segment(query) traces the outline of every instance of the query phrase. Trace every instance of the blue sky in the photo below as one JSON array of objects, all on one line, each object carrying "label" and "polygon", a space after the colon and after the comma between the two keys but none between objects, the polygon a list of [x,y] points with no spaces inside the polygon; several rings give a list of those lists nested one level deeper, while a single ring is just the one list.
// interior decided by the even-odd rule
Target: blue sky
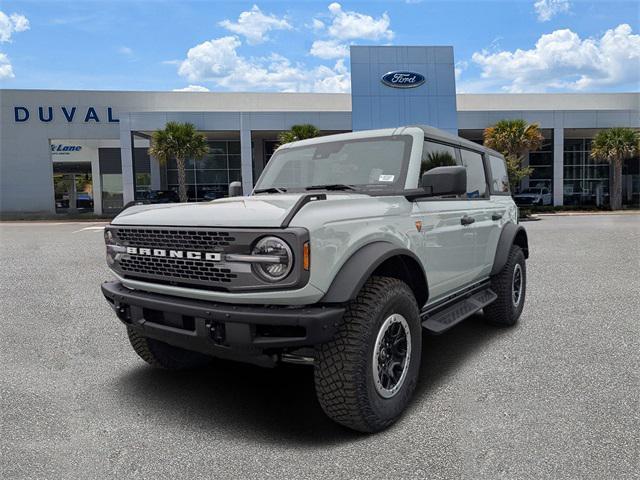
[{"label": "blue sky", "polygon": [[3,1],[0,5],[0,86],[6,88],[133,90],[292,91],[347,92],[349,88],[348,45],[392,44],[397,45],[453,45],[456,61],[458,92],[600,92],[640,90],[640,9],[638,1],[523,0],[503,1],[442,1],[424,0],[319,2],[315,1],[192,1]]}]

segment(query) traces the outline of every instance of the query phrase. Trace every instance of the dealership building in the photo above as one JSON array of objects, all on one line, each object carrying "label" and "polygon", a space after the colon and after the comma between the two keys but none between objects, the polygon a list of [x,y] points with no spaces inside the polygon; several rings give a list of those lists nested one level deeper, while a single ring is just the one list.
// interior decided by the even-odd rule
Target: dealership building
[{"label": "dealership building", "polygon": [[[169,121],[192,122],[209,140],[210,152],[204,159],[188,162],[187,179],[190,200],[198,201],[225,196],[229,182],[240,180],[247,195],[278,144],[278,134],[295,124],[308,123],[320,128],[322,134],[419,124],[433,126],[481,143],[483,129],[502,119],[521,119],[539,124],[545,139],[542,149],[530,153],[525,161],[535,170],[519,187],[548,189],[554,205],[607,205],[609,190],[609,166],[589,158],[591,139],[602,129],[621,126],[640,129],[640,93],[541,94],[456,94],[453,47],[360,46],[351,48],[351,94],[296,93],[142,92],[104,91],[0,90],[0,214],[92,212],[98,214],[114,214],[131,200],[148,198],[150,191],[177,190],[176,163],[160,164],[147,153],[151,134]],[[640,191],[640,158],[625,161],[623,172],[623,204],[638,207]]]}]

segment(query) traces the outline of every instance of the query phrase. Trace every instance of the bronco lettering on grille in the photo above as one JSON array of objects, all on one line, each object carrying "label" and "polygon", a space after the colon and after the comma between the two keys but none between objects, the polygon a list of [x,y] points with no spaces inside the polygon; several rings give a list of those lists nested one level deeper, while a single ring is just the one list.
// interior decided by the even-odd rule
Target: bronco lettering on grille
[{"label": "bronco lettering on grille", "polygon": [[126,250],[126,254],[159,257],[163,257],[196,260],[201,260],[219,262],[221,259],[221,253],[192,251],[149,248],[127,247]]}]

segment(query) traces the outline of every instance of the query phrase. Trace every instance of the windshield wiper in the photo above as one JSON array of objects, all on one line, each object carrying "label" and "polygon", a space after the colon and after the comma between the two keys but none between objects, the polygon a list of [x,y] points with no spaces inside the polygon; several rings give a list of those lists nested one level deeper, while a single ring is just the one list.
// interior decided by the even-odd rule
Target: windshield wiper
[{"label": "windshield wiper", "polygon": [[343,184],[328,184],[324,185],[315,185],[306,187],[306,190],[337,190],[335,191],[342,190],[355,190],[354,186]]},{"label": "windshield wiper", "polygon": [[266,188],[254,190],[254,194],[267,193],[284,193],[288,190],[287,189],[283,187],[268,187],[270,188]]}]

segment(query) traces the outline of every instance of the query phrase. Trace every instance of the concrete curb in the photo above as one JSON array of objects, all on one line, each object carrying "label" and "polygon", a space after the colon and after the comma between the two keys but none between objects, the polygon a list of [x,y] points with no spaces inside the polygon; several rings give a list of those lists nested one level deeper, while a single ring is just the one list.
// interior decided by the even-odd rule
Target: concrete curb
[{"label": "concrete curb", "polygon": [[532,214],[532,216],[544,217],[563,216],[579,216],[602,215],[640,215],[640,210],[632,210],[628,211],[594,212],[566,212],[542,213]]}]

